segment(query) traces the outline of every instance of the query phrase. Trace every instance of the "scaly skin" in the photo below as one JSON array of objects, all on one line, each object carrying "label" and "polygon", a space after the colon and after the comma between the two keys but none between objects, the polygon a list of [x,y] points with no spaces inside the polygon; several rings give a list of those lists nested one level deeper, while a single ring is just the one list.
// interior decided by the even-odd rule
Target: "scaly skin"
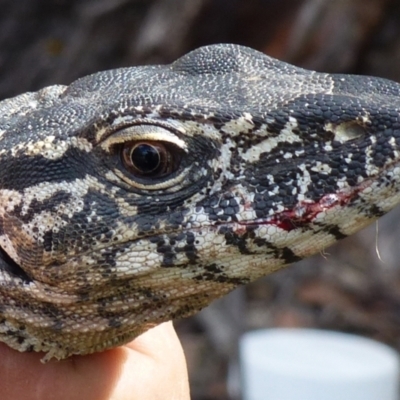
[{"label": "scaly skin", "polygon": [[201,48],[166,66],[148,66],[101,72],[78,80],[69,86],[52,86],[35,93],[27,93],[0,103],[0,340],[21,351],[45,351],[47,359],[94,352],[122,344],[162,321],[190,315],[236,287],[319,251],[358,230],[393,208],[400,200],[400,101],[399,84],[378,78],[323,74],[300,69],[270,58],[251,49],[232,45],[218,45]]}]

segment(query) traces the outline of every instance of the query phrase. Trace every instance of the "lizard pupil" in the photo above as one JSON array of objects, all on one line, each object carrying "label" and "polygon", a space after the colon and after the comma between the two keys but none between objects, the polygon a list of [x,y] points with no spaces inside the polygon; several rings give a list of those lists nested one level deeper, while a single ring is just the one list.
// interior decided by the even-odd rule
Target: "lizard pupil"
[{"label": "lizard pupil", "polygon": [[132,150],[130,155],[132,164],[137,170],[144,174],[148,174],[153,172],[157,170],[160,165],[161,160],[161,156],[158,150],[153,146],[149,144],[137,144]]},{"label": "lizard pupil", "polygon": [[179,166],[181,155],[168,144],[160,141],[144,141],[136,142],[125,142],[122,151],[122,160],[125,167],[130,173],[138,177],[158,178],[163,177],[177,170]]}]

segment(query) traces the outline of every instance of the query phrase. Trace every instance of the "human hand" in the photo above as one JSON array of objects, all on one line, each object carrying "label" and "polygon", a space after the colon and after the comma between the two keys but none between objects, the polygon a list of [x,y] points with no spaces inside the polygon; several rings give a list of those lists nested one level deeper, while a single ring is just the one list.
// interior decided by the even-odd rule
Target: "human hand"
[{"label": "human hand", "polygon": [[82,356],[75,356],[63,361],[51,361],[46,364],[39,362],[44,354],[36,353],[21,353],[11,349],[4,344],[0,342],[0,399],[5,400],[137,400],[186,400],[190,399],[186,362],[181,345],[171,322],[160,325],[146,332],[127,345],[99,353]]}]

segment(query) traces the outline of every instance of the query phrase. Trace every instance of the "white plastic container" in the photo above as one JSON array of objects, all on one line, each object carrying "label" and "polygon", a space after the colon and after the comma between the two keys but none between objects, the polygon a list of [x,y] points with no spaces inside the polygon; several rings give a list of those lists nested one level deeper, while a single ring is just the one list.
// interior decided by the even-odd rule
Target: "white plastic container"
[{"label": "white plastic container", "polygon": [[269,329],[250,332],[243,336],[240,343],[240,353],[243,384],[243,395],[245,400],[399,400],[399,355],[387,346],[372,340],[353,335],[336,332],[305,329]]}]

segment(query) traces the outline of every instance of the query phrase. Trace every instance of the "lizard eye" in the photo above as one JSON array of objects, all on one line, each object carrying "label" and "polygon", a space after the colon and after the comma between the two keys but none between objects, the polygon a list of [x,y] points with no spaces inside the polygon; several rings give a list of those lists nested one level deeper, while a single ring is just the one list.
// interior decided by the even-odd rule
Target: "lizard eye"
[{"label": "lizard eye", "polygon": [[173,144],[167,142],[151,141],[132,141],[124,143],[122,150],[122,160],[123,164],[128,171],[135,176],[142,177],[154,177],[159,178],[175,172],[179,167],[181,159],[181,151],[175,149]]},{"label": "lizard eye", "polygon": [[186,177],[189,168],[188,157],[189,153],[187,144],[182,138],[182,132],[176,132],[175,127],[164,127],[146,123],[119,128],[118,130],[110,129],[109,135],[99,143],[103,151],[110,156],[103,159],[113,171],[109,176],[115,175],[118,182],[123,181],[134,188],[144,190],[161,190],[179,186]]}]

